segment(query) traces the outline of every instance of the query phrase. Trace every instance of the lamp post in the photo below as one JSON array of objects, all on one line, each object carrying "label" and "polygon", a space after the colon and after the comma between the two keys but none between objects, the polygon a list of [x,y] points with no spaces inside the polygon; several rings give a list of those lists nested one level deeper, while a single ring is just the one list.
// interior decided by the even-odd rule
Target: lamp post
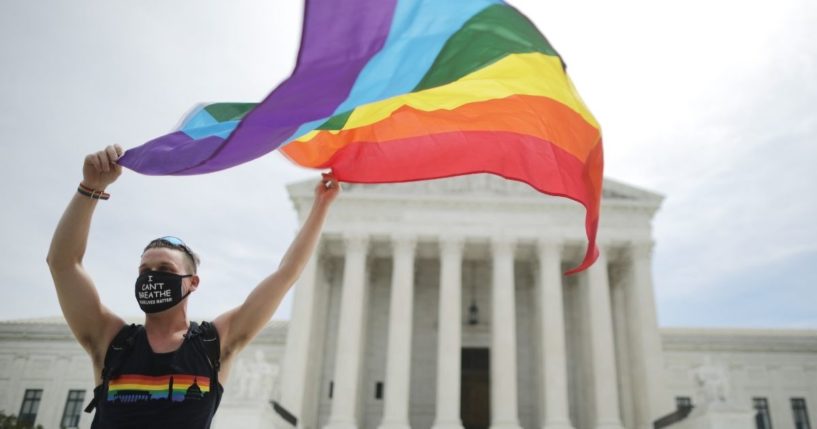
[{"label": "lamp post", "polygon": [[471,303],[468,309],[468,324],[472,326],[479,324],[479,311],[476,300],[476,283],[474,275],[474,268],[473,264],[469,264],[468,271],[469,276],[469,280],[471,287]]}]

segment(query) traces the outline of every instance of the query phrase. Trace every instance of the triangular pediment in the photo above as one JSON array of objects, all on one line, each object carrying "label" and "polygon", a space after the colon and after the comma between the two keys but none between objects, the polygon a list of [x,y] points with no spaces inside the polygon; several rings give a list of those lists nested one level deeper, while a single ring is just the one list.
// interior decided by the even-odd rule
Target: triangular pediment
[{"label": "triangular pediment", "polygon": [[[440,197],[484,197],[541,198],[542,194],[524,183],[489,174],[475,174],[449,178],[402,183],[386,184],[343,184],[344,194],[349,195],[419,196]],[[660,204],[664,197],[659,194],[638,188],[610,179],[605,179],[603,186],[603,200],[614,200]],[[288,189],[291,196],[311,196],[315,180],[307,180],[289,184]]]}]

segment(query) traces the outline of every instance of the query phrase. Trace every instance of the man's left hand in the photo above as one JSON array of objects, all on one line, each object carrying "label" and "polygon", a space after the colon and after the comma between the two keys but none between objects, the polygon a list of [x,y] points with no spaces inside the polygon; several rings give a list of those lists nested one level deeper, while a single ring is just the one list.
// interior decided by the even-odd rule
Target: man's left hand
[{"label": "man's left hand", "polygon": [[322,179],[315,188],[315,203],[317,204],[328,205],[332,203],[339,193],[341,188],[340,184],[331,172],[322,174]]}]

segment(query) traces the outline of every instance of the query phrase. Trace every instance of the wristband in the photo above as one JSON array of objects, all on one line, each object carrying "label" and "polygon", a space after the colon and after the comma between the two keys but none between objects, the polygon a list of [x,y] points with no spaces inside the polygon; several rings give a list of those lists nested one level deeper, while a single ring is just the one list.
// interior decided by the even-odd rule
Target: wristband
[{"label": "wristband", "polygon": [[110,198],[110,194],[91,188],[87,187],[80,183],[77,192],[85,196],[90,198],[100,200],[98,199],[107,200]]}]

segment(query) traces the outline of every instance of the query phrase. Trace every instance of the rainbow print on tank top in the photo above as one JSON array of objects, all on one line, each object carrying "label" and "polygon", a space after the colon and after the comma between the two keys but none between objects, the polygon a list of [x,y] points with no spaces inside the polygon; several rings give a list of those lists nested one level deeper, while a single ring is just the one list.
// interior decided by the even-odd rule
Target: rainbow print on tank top
[{"label": "rainbow print on tank top", "polygon": [[210,377],[196,375],[182,374],[173,374],[154,376],[131,374],[124,374],[110,380],[108,389],[107,402],[136,402],[150,400],[170,399],[174,402],[179,402],[202,399],[210,390]]}]

